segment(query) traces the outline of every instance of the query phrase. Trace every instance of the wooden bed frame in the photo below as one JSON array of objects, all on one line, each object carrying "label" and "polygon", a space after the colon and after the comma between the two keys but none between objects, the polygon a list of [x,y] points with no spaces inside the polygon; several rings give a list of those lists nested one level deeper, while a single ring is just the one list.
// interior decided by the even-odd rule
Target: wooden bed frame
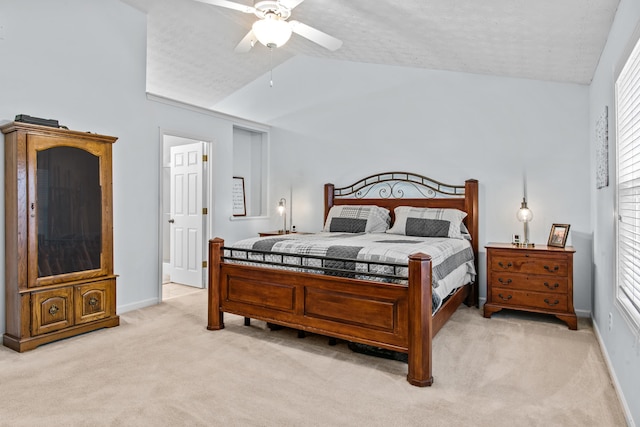
[{"label": "wooden bed frame", "polygon": [[[409,257],[408,285],[403,285],[237,264],[224,261],[224,240],[216,237],[209,242],[208,330],[224,329],[223,313],[226,312],[300,330],[408,354],[408,383],[422,387],[432,385],[432,339],[463,301],[468,305],[478,306],[477,282],[467,285],[459,289],[445,301],[436,314],[432,316],[431,259],[428,254],[416,253]],[[419,175],[402,172],[391,172],[370,176],[350,186],[337,188],[332,184],[325,184],[325,219],[331,206],[351,204],[373,204],[393,210],[396,206],[455,208],[467,212],[465,223],[471,236],[477,272],[478,246],[478,181],[471,179],[458,186],[446,185]],[[419,198],[400,198],[405,192],[399,182],[421,189]],[[377,194],[377,198],[367,198],[373,191]]]}]

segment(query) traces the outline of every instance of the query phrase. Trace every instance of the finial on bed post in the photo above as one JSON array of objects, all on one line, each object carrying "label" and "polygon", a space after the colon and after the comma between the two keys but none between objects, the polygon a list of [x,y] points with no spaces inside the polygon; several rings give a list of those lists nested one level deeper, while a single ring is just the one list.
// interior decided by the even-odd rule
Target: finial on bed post
[{"label": "finial on bed post", "polygon": [[408,297],[409,334],[408,351],[408,372],[407,379],[410,384],[422,387],[431,386],[433,382],[431,361],[432,357],[432,299],[431,276],[432,270],[431,257],[423,253],[417,253],[409,256],[408,268],[409,272]]},{"label": "finial on bed post", "polygon": [[222,252],[224,244],[224,240],[219,238],[209,239],[208,270],[208,321],[207,330],[218,330],[224,328],[223,312],[220,309],[220,265],[222,261]]}]

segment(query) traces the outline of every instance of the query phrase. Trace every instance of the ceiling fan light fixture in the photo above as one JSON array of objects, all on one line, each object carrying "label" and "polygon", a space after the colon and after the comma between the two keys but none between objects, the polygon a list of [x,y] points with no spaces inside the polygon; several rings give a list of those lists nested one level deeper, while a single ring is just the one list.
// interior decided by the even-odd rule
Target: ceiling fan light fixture
[{"label": "ceiling fan light fixture", "polygon": [[258,41],[264,45],[271,48],[276,47],[281,47],[288,41],[292,34],[292,29],[288,22],[284,21],[280,17],[273,13],[269,13],[262,19],[255,22],[252,27],[253,32]]}]

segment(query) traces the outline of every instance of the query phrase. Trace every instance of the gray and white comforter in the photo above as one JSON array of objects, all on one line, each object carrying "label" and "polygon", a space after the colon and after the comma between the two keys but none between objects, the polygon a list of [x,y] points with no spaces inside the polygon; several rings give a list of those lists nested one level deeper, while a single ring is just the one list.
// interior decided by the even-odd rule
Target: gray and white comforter
[{"label": "gray and white comforter", "polygon": [[[443,300],[458,287],[475,280],[474,256],[470,241],[463,239],[415,237],[380,233],[336,233],[322,232],[315,234],[294,234],[278,236],[250,238],[238,242],[227,248],[233,248],[233,251],[225,250],[225,256],[233,254],[233,258],[264,260],[289,264],[285,269],[314,272],[318,270],[305,269],[305,266],[332,267],[354,271],[352,277],[370,280],[390,281],[384,278],[368,276],[366,272],[407,276],[407,267],[395,268],[382,265],[360,263],[356,261],[366,261],[392,263],[407,265],[409,255],[420,252],[430,255],[432,259],[433,313],[440,308]],[[277,255],[258,255],[242,251],[242,249],[306,255],[354,260],[354,262],[340,262],[294,256],[290,257]],[[284,268],[277,266],[270,266],[276,268]]]}]

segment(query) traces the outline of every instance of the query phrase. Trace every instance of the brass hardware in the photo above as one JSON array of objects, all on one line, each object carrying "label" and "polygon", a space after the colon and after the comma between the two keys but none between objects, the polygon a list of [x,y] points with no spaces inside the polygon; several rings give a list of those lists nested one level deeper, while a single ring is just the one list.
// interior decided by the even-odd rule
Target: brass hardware
[{"label": "brass hardware", "polygon": [[554,272],[559,270],[559,266],[557,266],[557,265],[553,267],[553,269],[546,265],[545,264],[544,269],[551,272],[553,271]]},{"label": "brass hardware", "polygon": [[512,268],[512,264],[511,262],[507,262],[509,263],[505,266],[501,261],[497,263],[499,264],[498,265],[503,268],[506,269],[510,268],[511,266]]},{"label": "brass hardware", "polygon": [[549,285],[549,283],[548,282],[544,282],[544,286],[545,286],[550,289],[556,289],[560,286],[558,285],[560,284],[556,283],[553,285]]},{"label": "brass hardware", "polygon": [[507,295],[509,296],[505,297],[500,293],[499,295],[498,293],[499,298],[500,298],[504,301],[509,301],[512,297],[512,295]]},{"label": "brass hardware", "polygon": [[208,155],[204,154],[203,153],[202,160],[203,162],[207,162],[208,160]]},{"label": "brass hardware", "polygon": [[546,298],[544,300],[545,304],[546,303],[550,306],[554,306],[558,304],[559,302],[559,300],[555,300],[553,303],[551,302]]},{"label": "brass hardware", "polygon": [[89,305],[92,306],[96,306],[98,302],[98,301],[95,297],[91,297],[89,300]]},{"label": "brass hardware", "polygon": [[208,208],[203,208],[202,210],[202,214],[205,215],[209,214],[208,213]]},{"label": "brass hardware", "polygon": [[202,268],[207,268],[207,261],[202,261]]},{"label": "brass hardware", "polygon": [[502,278],[498,278],[498,280],[501,284],[505,285],[509,285],[512,281],[512,279],[503,280]]},{"label": "brass hardware", "polygon": [[53,304],[48,311],[49,311],[49,314],[53,316],[59,311],[59,308],[54,304]]}]

